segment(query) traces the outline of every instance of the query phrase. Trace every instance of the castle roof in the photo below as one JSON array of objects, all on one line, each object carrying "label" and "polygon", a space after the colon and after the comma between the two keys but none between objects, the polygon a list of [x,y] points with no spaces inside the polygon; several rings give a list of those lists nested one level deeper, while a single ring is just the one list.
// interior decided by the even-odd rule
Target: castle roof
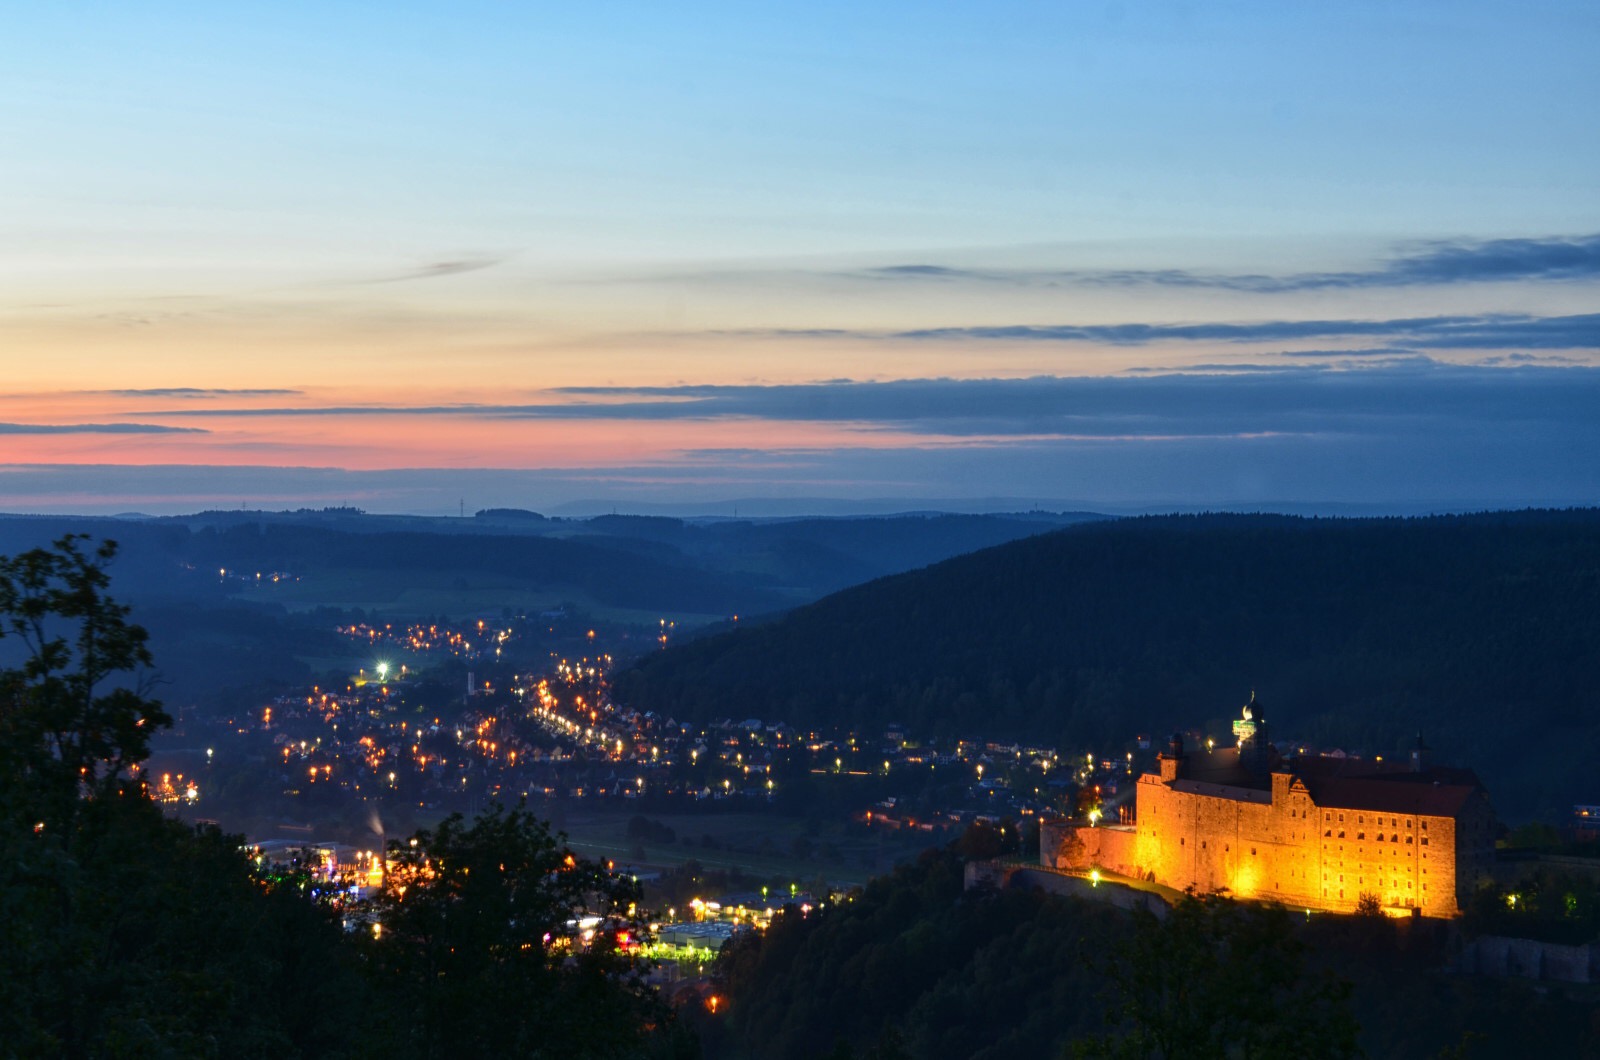
[{"label": "castle roof", "polygon": [[[1185,756],[1177,773],[1181,779],[1207,785],[1220,785],[1270,791],[1270,779],[1267,773],[1253,770],[1247,758],[1238,747],[1223,747],[1212,750],[1196,751]],[[1276,763],[1276,752],[1269,761]]]},{"label": "castle roof", "polygon": [[1265,788],[1238,784],[1218,783],[1181,778],[1170,782],[1171,790],[1206,796],[1270,805],[1272,801],[1271,791]]},{"label": "castle roof", "polygon": [[1436,767],[1421,771],[1363,769],[1359,760],[1318,759],[1296,759],[1290,769],[1305,785],[1316,805],[1329,808],[1443,817],[1456,817],[1472,796],[1485,790],[1475,773],[1467,769]]}]

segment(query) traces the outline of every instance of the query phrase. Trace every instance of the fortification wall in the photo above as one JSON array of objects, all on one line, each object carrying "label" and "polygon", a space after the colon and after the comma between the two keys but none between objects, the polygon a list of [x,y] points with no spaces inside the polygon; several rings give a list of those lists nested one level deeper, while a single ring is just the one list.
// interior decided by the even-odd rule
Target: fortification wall
[{"label": "fortification wall", "polygon": [[1056,846],[1054,856],[1044,867],[1078,871],[1100,868],[1125,876],[1135,877],[1143,875],[1138,869],[1137,850],[1137,834],[1134,828],[1125,826],[1082,826],[1073,829],[1062,836]]},{"label": "fortification wall", "polygon": [[1181,890],[1192,889],[1201,894],[1224,890],[1240,897],[1289,899],[1282,891],[1283,867],[1294,859],[1274,806],[1230,789],[1216,788],[1214,794],[1176,791],[1152,777],[1142,778],[1138,791],[1136,873]]},{"label": "fortification wall", "polygon": [[1371,894],[1387,907],[1417,907],[1429,916],[1454,916],[1459,912],[1454,858],[1456,825],[1453,818],[1351,810],[1321,809],[1323,833],[1320,839],[1322,868],[1321,903],[1327,909],[1354,909],[1362,894]]},{"label": "fortification wall", "polygon": [[1459,971],[1475,974],[1523,977],[1542,980],[1578,983],[1600,982],[1600,944],[1563,945],[1532,940],[1494,936],[1482,936],[1465,946],[1457,965]]},{"label": "fortification wall", "polygon": [[1285,775],[1275,775],[1270,803],[1261,794],[1217,785],[1198,785],[1199,790],[1178,790],[1151,774],[1139,782],[1132,873],[1178,889],[1206,893],[1224,890],[1236,896],[1332,910],[1354,911],[1363,894],[1373,894],[1384,907],[1420,909],[1426,916],[1457,916],[1476,877],[1457,879],[1457,823],[1454,818],[1318,808],[1304,789]]}]

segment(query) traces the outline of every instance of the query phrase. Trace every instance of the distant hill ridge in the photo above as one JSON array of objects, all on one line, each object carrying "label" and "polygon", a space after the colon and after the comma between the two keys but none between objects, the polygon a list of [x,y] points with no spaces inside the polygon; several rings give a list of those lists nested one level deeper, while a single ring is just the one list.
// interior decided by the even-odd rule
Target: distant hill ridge
[{"label": "distant hill ridge", "polygon": [[1442,758],[1475,766],[1505,813],[1560,815],[1574,802],[1600,799],[1600,509],[1520,511],[1405,519],[1325,519],[1259,515],[1164,516],[1090,523],[1010,543],[841,591],[773,622],[707,638],[648,657],[617,680],[617,693],[628,705],[691,718],[766,716],[806,724],[844,724],[867,730],[894,719],[921,733],[968,733],[1118,747],[1134,734],[1223,721],[1256,689],[1281,736],[1371,753],[1392,754],[1421,727]]}]

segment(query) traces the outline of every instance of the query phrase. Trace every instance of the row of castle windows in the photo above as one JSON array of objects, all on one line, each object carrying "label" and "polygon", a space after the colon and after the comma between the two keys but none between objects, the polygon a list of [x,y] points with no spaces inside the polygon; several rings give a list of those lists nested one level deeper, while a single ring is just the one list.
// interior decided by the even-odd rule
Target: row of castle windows
[{"label": "row of castle windows", "polygon": [[[1329,828],[1322,832],[1323,839],[1344,839],[1344,829],[1340,828],[1338,836],[1334,836],[1333,829]],[[1374,841],[1383,842],[1400,842],[1400,836],[1393,834],[1386,840],[1381,832],[1373,836]],[[1366,839],[1366,833],[1359,831],[1354,835],[1359,839]],[[1405,841],[1409,848],[1411,844],[1411,836],[1406,836]],[[1427,846],[1427,836],[1422,836],[1422,845]]]},{"label": "row of castle windows", "polygon": [[[1378,884],[1393,887],[1398,887],[1399,881],[1395,879],[1390,879],[1386,881],[1380,880]],[[1338,874],[1338,882],[1342,884],[1346,881],[1343,874]],[[1407,881],[1407,890],[1414,889],[1414,885],[1412,881]],[[1364,885],[1365,882],[1364,877],[1358,877],[1358,885]],[[1323,881],[1326,885],[1329,881],[1329,875],[1323,874]],[[1427,891],[1427,884],[1424,882],[1421,889]],[[1323,891],[1326,893],[1326,886]]]},{"label": "row of castle windows", "polygon": [[[1332,811],[1325,811],[1324,817],[1325,821],[1331,821],[1333,817]],[[1409,829],[1413,827],[1413,819],[1408,817],[1405,821],[1405,827]],[[1399,827],[1399,818],[1390,818],[1391,827]],[[1358,815],[1356,824],[1365,824],[1365,815]],[[1337,817],[1338,823],[1343,823],[1345,818],[1344,813],[1338,813]],[[1427,831],[1428,825],[1426,821],[1421,821],[1420,826],[1421,830]],[[1382,826],[1382,816],[1375,818],[1375,824]]]},{"label": "row of castle windows", "polygon": [[[1345,892],[1343,888],[1338,888],[1338,897],[1341,899],[1345,897]],[[1323,896],[1327,898],[1329,889],[1326,887],[1323,888]],[[1424,884],[1422,889],[1425,891],[1427,890],[1426,884]]]}]

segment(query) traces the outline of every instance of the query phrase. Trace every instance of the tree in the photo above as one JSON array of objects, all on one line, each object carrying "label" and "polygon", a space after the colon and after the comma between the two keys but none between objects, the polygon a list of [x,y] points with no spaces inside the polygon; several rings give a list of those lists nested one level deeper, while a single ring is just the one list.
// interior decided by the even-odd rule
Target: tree
[{"label": "tree", "polygon": [[953,849],[967,860],[983,860],[1017,852],[1019,848],[1019,837],[1017,825],[1008,818],[995,825],[981,820],[968,826],[953,843]]},{"label": "tree", "polygon": [[[109,539],[89,553],[79,546],[87,537],[69,534],[56,541],[53,549],[35,549],[12,558],[0,556],[0,640],[15,638],[27,654],[20,668],[0,672],[0,754],[13,790],[47,827],[60,827],[74,812],[80,796],[101,797],[122,791],[127,781],[123,770],[147,758],[151,734],[171,721],[158,702],[149,698],[143,671],[151,662],[144,629],[127,621],[128,609],[105,594],[110,581],[105,570],[118,549]],[[120,675],[133,686],[113,682]]]},{"label": "tree", "polygon": [[[0,636],[22,647],[20,666],[0,671],[0,999],[0,1039],[8,1056],[349,1054],[367,1010],[350,948],[325,912],[292,891],[269,889],[253,878],[237,838],[168,821],[124,774],[148,755],[150,735],[169,720],[139,677],[150,662],[143,630],[127,621],[128,609],[108,597],[106,567],[117,550],[112,541],[86,552],[71,534],[48,548],[0,558]],[[354,1002],[355,1018],[324,1000],[336,996]]]},{"label": "tree", "polygon": [[459,813],[388,848],[383,890],[371,909],[368,955],[379,991],[394,998],[404,1016],[391,1044],[421,1056],[492,1055],[629,1056],[673,1039],[668,1014],[642,981],[642,965],[628,953],[646,929],[638,912],[639,886],[573,854],[546,824],[520,806],[511,810],[497,804],[469,824]]},{"label": "tree", "polygon": [[1331,1059],[1358,1056],[1357,1025],[1350,1009],[1350,984],[1325,975],[1309,975],[1304,966],[1304,945],[1293,936],[1286,912],[1279,906],[1246,906],[1223,899],[1187,897],[1161,919],[1143,908],[1135,912],[1135,932],[1110,969],[1116,1014],[1124,1024],[1120,1031],[1074,1044],[1072,1056],[1131,1059],[1180,1060],[1187,1058],[1260,1058],[1290,1056]]}]

